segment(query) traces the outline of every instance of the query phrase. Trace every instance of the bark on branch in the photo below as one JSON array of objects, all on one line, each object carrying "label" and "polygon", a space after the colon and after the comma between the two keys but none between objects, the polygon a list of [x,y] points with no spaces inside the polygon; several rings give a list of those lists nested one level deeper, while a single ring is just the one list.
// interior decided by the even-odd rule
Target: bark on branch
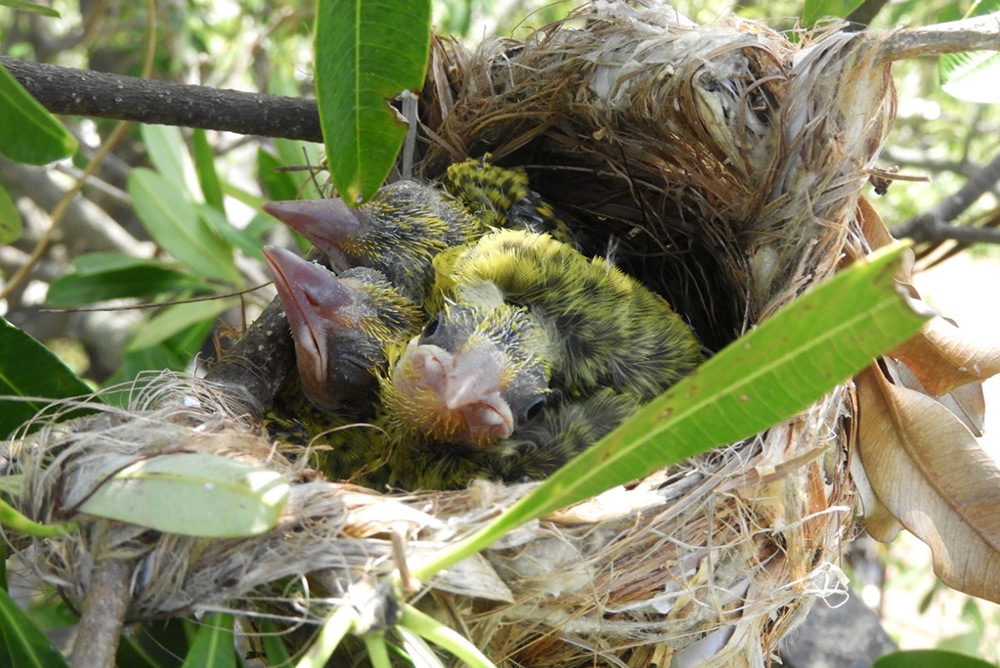
[{"label": "bark on branch", "polygon": [[61,67],[0,56],[0,61],[25,88],[49,111],[60,114],[68,114],[224,131],[242,134],[322,142],[316,100],[227,90]]}]

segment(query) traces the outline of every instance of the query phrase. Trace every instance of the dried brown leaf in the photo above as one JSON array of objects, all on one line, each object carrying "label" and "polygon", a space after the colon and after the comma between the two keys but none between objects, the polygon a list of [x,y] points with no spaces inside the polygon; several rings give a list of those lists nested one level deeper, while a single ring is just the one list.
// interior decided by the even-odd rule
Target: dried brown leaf
[{"label": "dried brown leaf", "polygon": [[[934,398],[955,415],[977,437],[983,436],[985,423],[985,397],[981,383],[973,383],[958,388],[947,394]],[[904,387],[932,396],[908,366],[904,363],[893,364],[894,360],[888,359],[886,364],[892,364],[891,368],[895,373],[894,380],[898,375],[898,383]]]},{"label": "dried brown leaf", "polygon": [[981,449],[970,431],[942,404],[919,392],[890,384],[877,367],[872,366],[857,378],[860,412],[859,453],[868,479],[876,496],[903,525],[931,547],[936,574],[946,583],[964,592],[1000,603],[1000,486],[1000,467]]},{"label": "dried brown leaf", "polygon": [[891,351],[888,355],[904,361],[930,395],[939,397],[971,383],[979,383],[1000,372],[1000,347],[994,345],[976,341],[964,334],[954,325],[942,318],[934,318],[915,336]]}]

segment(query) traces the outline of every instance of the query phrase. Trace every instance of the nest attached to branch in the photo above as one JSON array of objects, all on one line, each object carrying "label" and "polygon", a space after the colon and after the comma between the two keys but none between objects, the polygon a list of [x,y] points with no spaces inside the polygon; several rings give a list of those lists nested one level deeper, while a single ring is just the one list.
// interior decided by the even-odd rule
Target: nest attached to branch
[{"label": "nest attached to branch", "polygon": [[[490,152],[497,163],[528,168],[535,189],[572,217],[585,242],[602,253],[614,241],[616,263],[665,295],[709,348],[718,349],[866,248],[855,217],[858,196],[893,118],[894,103],[888,62],[876,62],[872,36],[828,31],[799,46],[756,23],[727,18],[709,26],[695,25],[669,8],[597,2],[564,23],[541,30],[524,42],[489,41],[473,53],[444,39],[435,42],[422,108],[417,176],[434,179],[452,162]],[[785,424],[520,528],[489,549],[428,582],[424,602],[503,666],[675,665],[763,666],[810,598],[837,590],[837,556],[854,516],[846,463],[853,413],[851,386],[842,387]],[[94,562],[113,554],[135,559],[128,616],[145,619],[224,605],[245,609],[299,575],[330,568],[329,590],[336,600],[355,582],[393,570],[392,533],[404,535],[410,562],[468,535],[532,487],[478,481],[465,490],[390,495],[323,480],[271,446],[216,387],[204,382],[164,375],[139,392],[130,409],[45,428],[22,443],[17,463],[25,475],[20,510],[44,522],[128,459],[178,448],[215,452],[262,463],[286,475],[294,485],[289,505],[277,529],[258,537],[222,540],[184,538],[90,517],[75,534],[22,547],[43,578],[83,601]]]}]

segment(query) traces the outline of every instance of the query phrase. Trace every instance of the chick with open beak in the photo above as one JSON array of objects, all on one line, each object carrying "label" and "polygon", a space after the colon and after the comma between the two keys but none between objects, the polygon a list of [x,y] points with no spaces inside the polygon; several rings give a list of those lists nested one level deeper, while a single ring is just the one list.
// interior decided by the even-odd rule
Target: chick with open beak
[{"label": "chick with open beak", "polygon": [[405,340],[417,332],[423,319],[422,310],[399,293],[380,272],[366,268],[353,268],[338,276],[321,265],[305,260],[282,248],[269,246],[264,249],[264,255],[287,314],[295,345],[297,365],[302,389],[311,404],[325,411],[337,411],[347,407],[373,410],[378,385],[377,374],[385,365],[384,348],[390,343]]},{"label": "chick with open beak", "polygon": [[476,447],[487,447],[511,436],[517,427],[533,419],[544,407],[549,390],[548,383],[551,372],[548,334],[526,308],[500,302],[485,308],[471,305],[446,304],[444,309],[430,320],[421,334],[389,354],[391,371],[382,381],[383,409],[397,431],[437,442]]}]

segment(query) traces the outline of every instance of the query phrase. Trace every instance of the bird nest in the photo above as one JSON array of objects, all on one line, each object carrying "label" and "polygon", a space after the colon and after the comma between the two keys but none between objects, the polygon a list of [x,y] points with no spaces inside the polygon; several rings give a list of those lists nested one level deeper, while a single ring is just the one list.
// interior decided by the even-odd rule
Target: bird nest
[{"label": "bird nest", "polygon": [[[757,23],[730,18],[699,26],[668,8],[596,2],[566,22],[540,30],[523,42],[491,40],[472,52],[449,40],[435,40],[421,107],[415,175],[438,178],[450,163],[489,152],[499,164],[526,167],[536,190],[568,214],[584,241],[666,296],[709,349],[717,350],[836,269],[844,257],[861,257],[867,249],[856,215],[860,191],[893,118],[894,100],[888,62],[878,62],[872,36],[829,31],[794,44]],[[524,526],[491,547],[424,584],[422,605],[471,639],[500,665],[764,665],[809,599],[838,589],[837,556],[854,515],[846,461],[852,438],[852,392],[845,385],[786,423]],[[140,620],[226,605],[238,610],[260,609],[258,600],[284,591],[286,616],[296,610],[313,622],[294,583],[302,574],[326,571],[326,588],[336,599],[354,583],[386,575],[404,560],[414,563],[476,530],[534,487],[478,481],[463,490],[387,494],[326,480],[268,442],[224,389],[208,382],[163,375],[137,391],[128,409],[59,425],[49,422],[21,445],[17,464],[25,475],[19,508],[36,521],[52,521],[125,461],[174,449],[206,451],[262,463],[292,482],[290,501],[277,527],[258,537],[231,539],[190,538],[89,517],[75,533],[20,546],[43,578],[77,602],[88,594],[94,563],[110,556],[132,559],[127,617]],[[393,536],[404,538],[404,558],[393,547]]]}]

